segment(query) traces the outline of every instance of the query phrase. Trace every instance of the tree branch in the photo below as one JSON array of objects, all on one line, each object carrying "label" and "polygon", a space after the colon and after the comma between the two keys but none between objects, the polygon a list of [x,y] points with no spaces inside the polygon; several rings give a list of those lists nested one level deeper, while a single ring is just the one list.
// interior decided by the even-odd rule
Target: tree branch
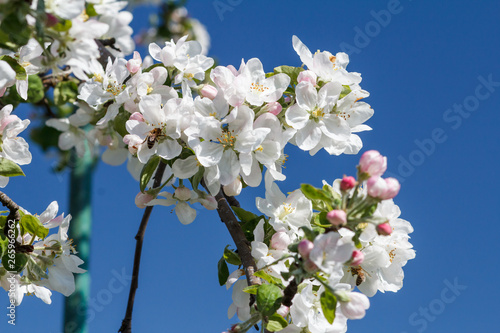
[{"label": "tree branch", "polygon": [[[225,224],[236,246],[244,269],[248,284],[249,285],[261,284],[260,278],[256,277],[254,274],[257,269],[256,264],[251,254],[249,243],[243,231],[226,198],[222,189],[219,192],[215,197],[218,205],[217,210],[222,222]],[[203,178],[201,184],[206,188]],[[236,199],[233,198],[237,202]]]},{"label": "tree branch", "polygon": [[[154,206],[146,206],[138,231],[135,237],[136,241],[136,246],[134,258],[133,272],[129,295],[127,306],[126,313],[121,326],[118,332],[128,333],[132,333],[132,315],[136,291],[138,287],[138,282],[140,265],[143,241],[146,229],[153,207]],[[153,188],[159,187],[166,167],[165,163],[161,162],[159,165],[154,177],[154,181]]]},{"label": "tree branch", "polygon": [[[18,211],[19,210],[19,206],[9,197],[4,193],[0,191],[0,201],[2,205],[8,208],[10,212],[7,218],[7,221],[12,220],[17,221],[20,219],[20,215]],[[5,223],[4,230],[4,234],[7,235],[8,233],[10,223]]]}]

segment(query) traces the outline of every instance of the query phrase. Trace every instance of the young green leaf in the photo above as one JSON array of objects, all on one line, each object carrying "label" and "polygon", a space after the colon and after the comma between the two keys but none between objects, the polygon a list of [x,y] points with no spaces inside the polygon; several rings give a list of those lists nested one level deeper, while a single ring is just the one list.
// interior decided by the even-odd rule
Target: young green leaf
[{"label": "young green leaf", "polygon": [[243,290],[243,292],[256,295],[257,293],[257,291],[260,286],[261,285],[250,285],[252,286],[245,287]]},{"label": "young green leaf", "polygon": [[262,315],[267,316],[271,315],[276,312],[276,311],[281,305],[282,295],[282,291],[278,286],[271,284],[263,284],[258,288],[257,293],[257,306],[259,311]]},{"label": "young green leaf", "polygon": [[143,193],[147,185],[153,176],[155,171],[157,168],[159,164],[161,159],[160,157],[156,155],[152,155],[148,161],[144,166],[141,172],[140,179],[140,191]]},{"label": "young green leaf", "polygon": [[218,278],[220,286],[224,285],[226,282],[229,276],[229,272],[228,267],[224,258],[223,256],[219,261],[218,264]]},{"label": "young green leaf", "polygon": [[9,254],[5,253],[2,258],[2,264],[5,269],[10,272],[13,272],[18,273],[22,271],[26,265],[28,261],[29,258],[27,254],[21,253],[15,253],[15,257],[13,259],[9,258]]},{"label": "young green leaf", "polygon": [[24,172],[22,171],[21,167],[12,161],[4,158],[0,158],[0,176],[9,177],[21,176],[25,176]]},{"label": "young green leaf", "polygon": [[21,217],[20,221],[21,235],[23,236],[27,233],[38,236],[38,237],[43,239],[44,238],[48,235],[49,230],[43,226],[43,225],[38,218],[32,215],[25,215]]},{"label": "young green leaf", "polygon": [[230,264],[238,266],[241,265],[241,260],[239,255],[233,251],[229,249],[228,250],[229,245],[227,245],[224,250],[224,252],[223,256],[226,262]]},{"label": "young green leaf", "polygon": [[324,315],[327,320],[330,324],[332,324],[335,318],[337,301],[336,297],[328,290],[326,290],[321,294],[320,299],[321,307]]},{"label": "young green leaf", "polygon": [[288,322],[281,316],[276,313],[268,317],[268,320],[266,325],[266,329],[271,332],[275,332],[280,331],[286,327],[288,326]]}]

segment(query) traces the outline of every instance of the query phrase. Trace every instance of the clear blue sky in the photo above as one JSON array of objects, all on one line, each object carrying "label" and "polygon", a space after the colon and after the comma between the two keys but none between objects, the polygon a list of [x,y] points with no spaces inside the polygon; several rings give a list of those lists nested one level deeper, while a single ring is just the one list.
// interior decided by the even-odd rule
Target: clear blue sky
[{"label": "clear blue sky", "polygon": [[[402,181],[402,189],[396,200],[402,211],[402,218],[409,220],[415,228],[411,241],[417,252],[416,258],[407,264],[403,289],[397,293],[377,294],[371,301],[371,307],[363,321],[349,321],[349,332],[383,332],[387,333],[498,332],[495,315],[500,294],[495,282],[500,272],[497,263],[499,225],[498,202],[499,133],[500,79],[500,3],[492,1],[281,1],[220,0],[232,8],[219,16],[212,1],[190,0],[187,5],[191,14],[205,24],[212,38],[211,54],[223,65],[239,65],[241,58],[259,57],[267,70],[282,64],[300,66],[300,61],[290,43],[294,33],[312,50],[339,51],[348,44],[355,49],[348,70],[362,73],[362,87],[372,94],[366,101],[375,109],[375,116],[367,122],[374,130],[360,134],[366,149],[376,149],[388,157],[390,172]],[[146,234],[141,273],[133,320],[134,332],[153,332],[220,333],[236,320],[227,320],[226,310],[231,303],[231,293],[218,286],[216,266],[225,245],[233,243],[216,213],[200,211],[197,219],[189,226],[181,225],[167,207],[156,207]],[[118,330],[125,311],[129,284],[120,289],[114,274],[131,274],[136,232],[142,212],[132,202],[139,188],[123,167],[112,167],[100,164],[94,178],[94,221],[91,268],[93,305],[92,332],[112,332]],[[51,174],[53,160],[45,158],[36,146],[32,145],[33,163],[25,169],[26,179],[13,179],[5,191],[31,212],[42,212],[52,199],[60,202],[61,210],[67,212],[68,176]],[[313,157],[290,146],[286,172],[289,180],[280,185],[284,191],[290,191],[305,182],[317,185],[354,172],[359,156],[332,157],[322,151]],[[26,297],[18,311],[16,332],[40,331],[50,333],[61,332],[63,298],[56,294],[50,307],[35,297]],[[263,188],[249,190],[241,199],[242,206],[255,211],[254,196],[264,196]],[[391,9],[390,19],[385,16],[376,21],[374,13]],[[447,285],[456,283],[468,287],[454,292]],[[5,316],[0,322],[0,331],[7,331]],[[141,11],[139,18],[146,19],[145,11]],[[7,297],[0,303],[7,306]]]}]

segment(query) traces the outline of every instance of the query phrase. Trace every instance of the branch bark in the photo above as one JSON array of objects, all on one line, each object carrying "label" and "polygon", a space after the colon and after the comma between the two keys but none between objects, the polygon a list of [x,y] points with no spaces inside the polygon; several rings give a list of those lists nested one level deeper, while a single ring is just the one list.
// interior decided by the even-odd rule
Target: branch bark
[{"label": "branch bark", "polygon": [[[7,220],[12,220],[17,221],[20,219],[20,215],[18,211],[19,210],[19,206],[9,197],[4,193],[0,191],[0,201],[2,205],[8,208],[10,212],[7,218]],[[5,223],[4,231],[5,235],[8,235],[9,223]]]},{"label": "branch bark", "polygon": [[[136,241],[136,246],[134,258],[133,272],[128,301],[127,306],[126,313],[121,326],[118,332],[128,333],[132,333],[132,315],[136,291],[138,287],[138,282],[142,249],[143,241],[148,222],[153,208],[153,206],[146,207],[137,233],[135,237]],[[154,177],[154,181],[153,188],[159,187],[166,167],[166,163],[160,162],[160,163]]]}]

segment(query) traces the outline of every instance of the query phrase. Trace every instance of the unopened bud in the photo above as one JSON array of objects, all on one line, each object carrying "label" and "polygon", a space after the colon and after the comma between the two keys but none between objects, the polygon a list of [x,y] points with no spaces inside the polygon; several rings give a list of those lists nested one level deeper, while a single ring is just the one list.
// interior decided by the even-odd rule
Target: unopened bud
[{"label": "unopened bud", "polygon": [[387,222],[377,225],[376,229],[378,234],[381,235],[387,236],[391,234],[393,230],[392,229],[392,228],[388,222]]},{"label": "unopened bud", "polygon": [[319,269],[318,268],[316,264],[312,261],[308,259],[303,263],[303,267],[307,272],[312,273]]},{"label": "unopened bud", "polygon": [[138,208],[145,208],[149,202],[155,198],[153,195],[146,193],[140,192],[136,195],[135,199],[135,203]]},{"label": "unopened bud", "polygon": [[356,185],[356,180],[354,177],[350,176],[344,176],[341,182],[340,187],[342,191],[347,191],[355,187]]},{"label": "unopened bud", "polygon": [[385,200],[394,198],[399,192],[400,188],[400,184],[398,180],[394,178],[390,177],[385,179],[386,185],[386,190],[382,197]]},{"label": "unopened bud", "polygon": [[180,200],[183,201],[188,201],[191,197],[191,190],[183,186],[179,186],[175,191],[175,197]]},{"label": "unopened bud", "polygon": [[387,158],[381,155],[378,151],[374,150],[369,150],[364,153],[360,158],[359,169],[362,173],[366,173],[371,176],[380,176],[386,171],[387,167]]},{"label": "unopened bud", "polygon": [[303,239],[298,245],[298,251],[300,255],[304,258],[308,258],[310,253],[314,247],[314,244],[310,241],[306,239]]},{"label": "unopened bud", "polygon": [[281,305],[279,309],[275,312],[278,314],[283,317],[286,317],[288,315],[289,311],[289,307],[282,305]]},{"label": "unopened bud", "polygon": [[129,120],[135,120],[140,122],[144,122],[144,119],[142,113],[138,112],[134,112],[129,118]]},{"label": "unopened bud", "polygon": [[298,83],[303,82],[308,82],[314,86],[316,86],[317,75],[312,71],[311,70],[308,70],[300,72],[297,78]]},{"label": "unopened bud", "polygon": [[329,212],[328,212],[326,216],[327,220],[333,225],[336,226],[340,226],[346,223],[347,221],[347,216],[345,211],[341,210],[333,210]]},{"label": "unopened bud", "polygon": [[228,196],[236,196],[240,194],[242,189],[242,185],[241,181],[239,177],[237,177],[233,182],[227,185],[223,186],[224,193]]},{"label": "unopened bud", "polygon": [[211,100],[213,100],[216,96],[218,93],[218,91],[216,87],[209,85],[204,85],[202,89],[200,91],[201,96],[204,97],[208,98]]},{"label": "unopened bud", "polygon": [[285,250],[291,242],[291,240],[287,233],[283,231],[278,231],[272,236],[270,244],[272,248],[276,249],[277,250]]},{"label": "unopened bud", "polygon": [[52,14],[48,13],[47,12],[46,21],[46,27],[50,27],[48,28],[55,26],[58,22],[58,18]]},{"label": "unopened bud", "polygon": [[133,59],[128,60],[126,66],[126,67],[131,74],[135,74],[136,73],[141,69],[142,59],[139,53],[140,52],[134,51]]},{"label": "unopened bud", "polygon": [[200,199],[200,202],[203,206],[204,207],[209,210],[216,210],[218,205],[216,199],[212,196],[207,196],[206,198],[202,199]]},{"label": "unopened bud", "polygon": [[350,265],[353,266],[359,266],[364,260],[364,253],[359,250],[354,250],[352,254],[351,262]]},{"label": "unopened bud", "polygon": [[276,116],[281,113],[282,109],[282,107],[280,103],[276,102],[270,102],[265,105],[263,109]]}]

